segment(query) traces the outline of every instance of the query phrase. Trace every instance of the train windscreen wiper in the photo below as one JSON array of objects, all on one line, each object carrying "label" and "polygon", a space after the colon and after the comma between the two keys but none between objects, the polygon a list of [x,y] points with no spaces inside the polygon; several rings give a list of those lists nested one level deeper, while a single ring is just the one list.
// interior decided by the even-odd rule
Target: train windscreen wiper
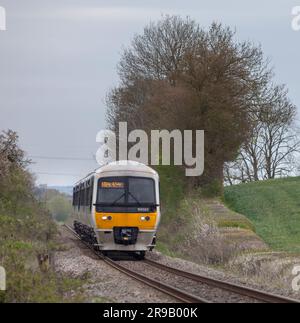
[{"label": "train windscreen wiper", "polygon": [[126,194],[124,191],[123,195],[122,193],[119,198],[118,198],[113,202],[112,202],[110,206],[115,206],[118,201],[123,198]]},{"label": "train windscreen wiper", "polygon": [[128,190],[128,195],[129,195],[137,202],[138,206],[141,206],[143,204],[129,191]]}]

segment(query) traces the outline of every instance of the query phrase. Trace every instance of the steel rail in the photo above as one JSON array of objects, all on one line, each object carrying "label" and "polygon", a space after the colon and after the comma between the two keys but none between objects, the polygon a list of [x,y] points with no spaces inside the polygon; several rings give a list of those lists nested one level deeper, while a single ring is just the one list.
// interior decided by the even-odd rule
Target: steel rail
[{"label": "steel rail", "polygon": [[165,265],[149,259],[145,259],[144,262],[149,265],[170,273],[176,274],[176,275],[187,278],[194,281],[199,282],[224,290],[237,294],[268,303],[300,303],[298,300],[293,299],[265,292],[248,287],[223,281],[205,276],[200,275],[189,272],[183,271],[176,268]]}]

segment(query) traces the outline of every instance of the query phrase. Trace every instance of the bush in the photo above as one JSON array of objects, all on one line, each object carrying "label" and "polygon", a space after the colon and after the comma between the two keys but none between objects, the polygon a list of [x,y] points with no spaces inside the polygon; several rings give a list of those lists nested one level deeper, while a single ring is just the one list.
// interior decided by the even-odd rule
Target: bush
[{"label": "bush", "polygon": [[16,134],[10,131],[0,136],[0,150],[1,154],[0,163],[0,265],[6,269],[7,277],[7,291],[0,293],[0,302],[52,302],[77,300],[77,292],[74,296],[66,298],[66,292],[77,289],[82,282],[57,275],[51,268],[50,263],[51,255],[55,248],[55,239],[57,232],[57,228],[49,213],[42,204],[37,201],[34,196],[34,179],[26,169],[27,164],[24,158],[24,153],[18,147]]}]

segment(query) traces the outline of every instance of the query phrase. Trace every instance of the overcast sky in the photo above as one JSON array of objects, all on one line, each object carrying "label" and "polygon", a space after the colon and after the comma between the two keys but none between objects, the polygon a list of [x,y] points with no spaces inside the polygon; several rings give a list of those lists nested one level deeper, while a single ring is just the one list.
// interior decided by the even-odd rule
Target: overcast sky
[{"label": "overcast sky", "polygon": [[[95,138],[98,131],[105,128],[105,94],[118,82],[116,67],[122,48],[128,45],[133,35],[142,31],[144,25],[160,18],[162,14],[177,14],[194,18],[205,28],[213,21],[218,21],[235,28],[239,39],[261,43],[266,55],[270,57],[275,68],[277,82],[287,84],[293,102],[300,108],[299,80],[300,76],[300,32],[292,31],[291,24],[293,7],[300,4],[300,0],[254,0],[250,1],[234,0],[119,0],[0,0],[0,5],[6,9],[7,19],[7,31],[0,31],[0,130],[13,129],[19,133],[21,145],[36,162],[31,168],[37,175],[38,183],[45,183],[51,185],[71,185],[81,177],[97,166],[92,160],[97,148]],[[72,160],[50,159],[59,157]]]}]

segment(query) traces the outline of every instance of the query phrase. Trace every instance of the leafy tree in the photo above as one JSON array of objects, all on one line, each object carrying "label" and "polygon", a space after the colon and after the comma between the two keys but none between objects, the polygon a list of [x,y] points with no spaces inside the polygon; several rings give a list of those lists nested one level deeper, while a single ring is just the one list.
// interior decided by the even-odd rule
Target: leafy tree
[{"label": "leafy tree", "polygon": [[143,33],[134,37],[130,47],[124,50],[119,66],[120,86],[114,89],[109,93],[107,102],[108,106],[107,119],[111,129],[116,131],[118,122],[127,121],[130,130],[137,128],[144,129],[148,132],[152,129],[185,129],[194,130],[201,129],[205,130],[205,174],[199,178],[188,178],[193,186],[212,186],[217,187],[216,192],[221,192],[223,184],[223,171],[224,163],[234,160],[237,156],[241,145],[250,137],[253,124],[249,114],[256,109],[256,99],[271,79],[271,72],[260,48],[248,42],[236,42],[234,31],[219,24],[213,23],[208,30],[204,30],[194,21],[188,18],[184,19],[177,16],[166,16],[161,20],[146,26]]}]

